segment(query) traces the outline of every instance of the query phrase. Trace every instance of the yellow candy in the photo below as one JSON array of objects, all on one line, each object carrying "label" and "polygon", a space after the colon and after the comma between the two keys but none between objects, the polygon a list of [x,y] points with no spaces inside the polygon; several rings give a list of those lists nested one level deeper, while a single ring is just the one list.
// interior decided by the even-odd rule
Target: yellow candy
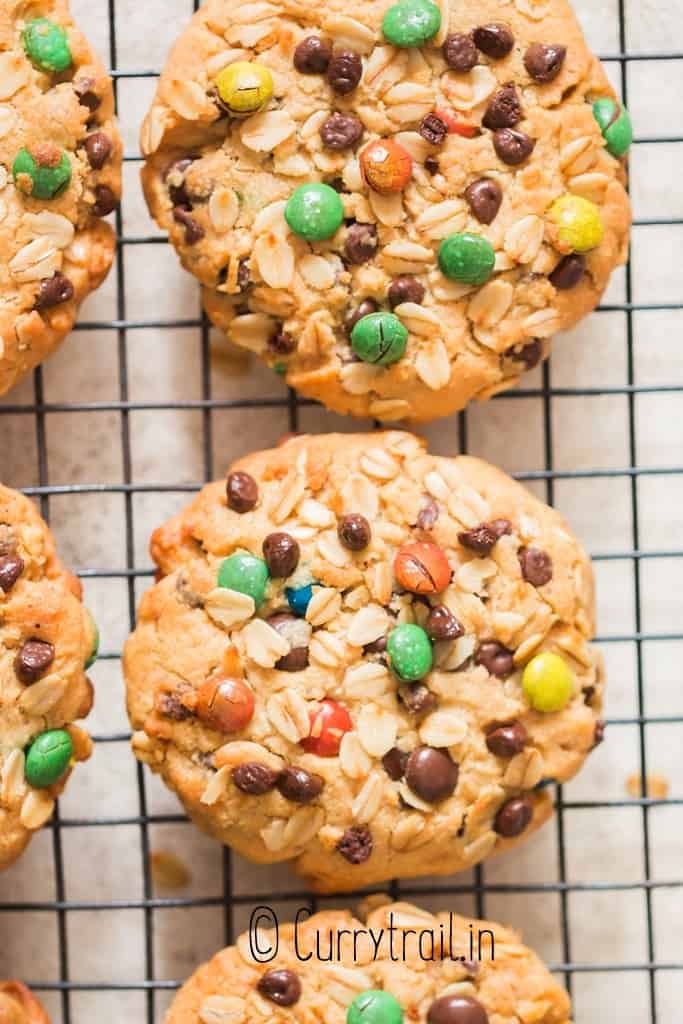
[{"label": "yellow candy", "polygon": [[550,652],[544,652],[532,658],[525,667],[522,676],[522,686],[529,704],[537,711],[548,713],[560,711],[566,706],[571,698],[574,686],[573,675],[567,663],[557,654]]},{"label": "yellow candy", "polygon": [[563,251],[585,253],[595,248],[603,241],[604,229],[599,209],[593,202],[578,196],[567,194],[556,201],[551,208],[549,216],[556,226],[559,246]]},{"label": "yellow candy", "polygon": [[228,111],[237,116],[246,116],[261,110],[269,101],[273,94],[273,79],[269,68],[255,62],[239,61],[228,66],[217,75],[215,82],[221,102]]}]

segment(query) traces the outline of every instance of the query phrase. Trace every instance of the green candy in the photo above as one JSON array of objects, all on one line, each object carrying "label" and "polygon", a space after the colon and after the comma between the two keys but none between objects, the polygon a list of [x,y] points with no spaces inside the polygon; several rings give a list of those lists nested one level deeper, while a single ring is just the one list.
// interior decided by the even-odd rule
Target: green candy
[{"label": "green candy", "polygon": [[297,187],[288,200],[285,210],[285,218],[293,233],[309,241],[320,241],[332,237],[343,223],[344,211],[342,200],[336,191],[328,185],[320,183],[311,183]]},{"label": "green candy", "polygon": [[526,697],[531,707],[540,712],[549,713],[560,711],[568,704],[573,692],[573,675],[566,662],[559,656],[551,652],[543,652],[529,661],[522,674],[522,686]]},{"label": "green candy", "polygon": [[251,597],[257,607],[263,602],[270,577],[267,566],[264,560],[248,553],[244,552],[234,554],[224,560],[220,567],[218,575],[218,586],[224,588],[236,591]]},{"label": "green candy", "polygon": [[100,644],[100,632],[94,617],[90,611],[86,608],[86,613],[89,619],[93,634],[93,641],[90,655],[86,661],[84,666],[86,670],[94,665],[98,656]]},{"label": "green candy", "polygon": [[620,158],[626,155],[633,141],[633,129],[630,115],[624,106],[619,104],[610,98],[606,97],[594,102],[592,108],[594,116],[606,141],[608,152],[616,158]]},{"label": "green candy", "polygon": [[28,783],[35,788],[45,788],[57,782],[66,772],[73,754],[73,744],[70,736],[65,730],[52,730],[39,735],[28,748],[25,765],[25,776]]},{"label": "green candy", "polygon": [[347,1024],[402,1024],[404,1016],[400,1005],[394,996],[382,990],[367,990],[356,997],[351,1004],[347,1012]]},{"label": "green candy", "polygon": [[448,278],[468,285],[484,285],[492,275],[495,264],[495,252],[490,242],[482,236],[466,232],[449,236],[441,243],[438,253],[438,260],[441,271]]},{"label": "green candy", "polygon": [[412,624],[401,624],[390,632],[387,642],[387,650],[391,666],[400,679],[407,682],[413,682],[421,679],[431,671],[433,660],[432,646],[426,631],[419,626]]},{"label": "green candy", "polygon": [[409,332],[396,315],[377,311],[362,317],[354,326],[351,333],[351,346],[354,352],[362,361],[377,365],[388,366],[400,360],[405,354]]},{"label": "green candy", "polygon": [[[58,163],[54,167],[38,163],[28,149],[24,148],[18,152],[13,165],[13,174],[16,186],[20,190],[34,198],[43,199],[49,199],[53,198],[66,189],[71,179],[72,171],[70,162],[66,153],[62,152]],[[31,184],[29,188],[26,178],[30,179]]]},{"label": "green candy", "polygon": [[439,8],[429,0],[400,0],[386,11],[382,24],[383,33],[388,42],[398,47],[419,47],[434,37],[441,27],[441,14]]},{"label": "green candy", "polygon": [[28,23],[22,34],[22,42],[26,53],[31,62],[40,70],[52,73],[60,73],[65,71],[72,65],[72,56],[66,32],[63,28],[46,18],[37,18]]}]

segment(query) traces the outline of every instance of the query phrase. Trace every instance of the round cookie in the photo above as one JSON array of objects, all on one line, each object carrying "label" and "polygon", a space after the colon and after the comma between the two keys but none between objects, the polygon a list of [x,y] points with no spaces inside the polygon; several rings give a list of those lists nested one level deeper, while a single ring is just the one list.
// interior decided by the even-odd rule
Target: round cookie
[{"label": "round cookie", "polygon": [[53,352],[74,326],[80,303],[101,283],[110,268],[115,248],[115,234],[101,218],[116,208],[120,194],[122,146],[115,120],[112,83],[84,36],[73,23],[66,0],[46,0],[30,6],[0,0],[0,243],[4,269],[0,283],[0,395]]},{"label": "round cookie", "polygon": [[[279,924],[278,933],[259,931],[258,942],[261,949],[276,947],[275,959],[265,964],[255,961],[247,934],[200,968],[177,994],[165,1018],[165,1024],[193,1024],[224,1019],[232,1024],[323,1021],[329,1024],[517,1024],[521,1020],[543,1024],[571,1024],[570,1002],[566,992],[514,931],[494,923],[470,920],[449,913],[432,914],[405,903],[386,904],[371,911],[366,921],[357,920],[347,911],[327,911],[311,917],[302,913],[295,924]],[[470,928],[474,937],[474,955],[469,948]],[[483,936],[481,957],[478,951],[478,937]],[[445,956],[441,956],[441,935]]]},{"label": "round cookie", "polygon": [[432,457],[413,434],[389,433],[294,438],[275,450],[253,454],[235,464],[227,480],[208,485],[186,510],[155,532],[151,549],[160,580],[141,600],[137,628],[125,647],[124,666],[135,753],[175,789],[191,817],[203,828],[257,863],[287,860],[320,891],[352,890],[393,877],[453,873],[512,845],[542,824],[552,812],[546,781],[571,779],[601,734],[602,676],[599,658],[589,643],[594,631],[591,564],[560,516],[503,473],[478,459]]},{"label": "round cookie", "polygon": [[[201,283],[207,313],[233,341],[257,353],[301,392],[337,411],[386,420],[430,421],[508,388],[548,353],[552,335],[575,324],[597,305],[613,270],[626,256],[630,219],[624,159],[632,134],[628,113],[618,104],[600,62],[591,54],[567,0],[482,0],[464,5],[441,0],[383,0],[350,8],[341,0],[308,9],[287,0],[243,5],[208,0],[173,49],[142,130],[143,184],[151,212]],[[408,339],[389,353],[381,334],[370,347],[352,336],[358,319],[377,312],[398,320]]]},{"label": "round cookie", "polygon": [[37,999],[23,983],[16,981],[0,982],[0,1021],[4,1024],[50,1024],[46,1011]]},{"label": "round cookie", "polygon": [[29,499],[0,485],[0,731],[0,870],[9,866],[21,853],[35,831],[48,821],[74,763],[88,759],[93,745],[87,733],[72,723],[90,713],[93,693],[85,670],[97,657],[98,633],[93,618],[81,603],[81,583],[64,568],[56,556],[52,535]]}]

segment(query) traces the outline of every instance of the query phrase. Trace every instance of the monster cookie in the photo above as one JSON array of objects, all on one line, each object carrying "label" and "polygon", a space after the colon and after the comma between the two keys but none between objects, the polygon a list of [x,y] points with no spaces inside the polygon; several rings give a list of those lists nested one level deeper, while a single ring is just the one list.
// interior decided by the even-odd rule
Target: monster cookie
[{"label": "monster cookie", "polygon": [[238,462],[225,481],[208,485],[188,508],[155,533],[151,548],[160,579],[141,601],[137,629],[127,643],[124,660],[135,753],[176,790],[192,818],[203,828],[256,862],[289,861],[321,891],[353,889],[389,878],[458,871],[512,845],[542,824],[552,811],[547,780],[568,780],[601,736],[602,673],[589,642],[593,634],[593,587],[590,563],[561,518],[501,472],[473,458],[433,458],[412,434],[391,433],[302,437]]},{"label": "monster cookie", "polygon": [[111,81],[72,20],[66,0],[40,0],[30,5],[0,0],[0,247],[2,251],[2,274],[0,281],[0,395],[54,351],[74,325],[80,302],[103,281],[113,259],[115,240],[111,227],[100,219],[114,209],[120,193],[121,144],[114,120],[114,102]]},{"label": "monster cookie", "polygon": [[49,1024],[49,1019],[43,1007],[24,984],[16,981],[0,982],[0,1024]]},{"label": "monster cookie", "polygon": [[13,862],[27,844],[32,834],[48,820],[74,763],[88,759],[92,750],[90,736],[72,722],[88,715],[92,702],[92,687],[85,673],[97,655],[98,633],[94,621],[81,602],[80,582],[64,569],[56,555],[52,536],[30,500],[0,485],[0,777],[0,870]]},{"label": "monster cookie", "polygon": [[625,259],[630,219],[624,160],[633,135],[628,114],[616,99],[599,61],[590,53],[567,0],[473,0],[469,3],[387,0],[351,6],[343,0],[308,6],[288,0],[240,3],[207,0],[171,54],[142,133],[144,187],[151,211],[180,253],[183,264],[201,280],[208,315],[233,341],[259,354],[293,386],[337,411],[387,420],[431,420],[503,390],[548,354],[551,336],[577,322],[597,305],[614,267]]},{"label": "monster cookie", "polygon": [[[269,963],[257,963],[252,954],[249,935],[242,935],[235,946],[224,950],[197,971],[177,995],[165,1019],[165,1024],[273,1024],[324,1021],[328,1024],[480,1024],[571,1024],[569,997],[533,952],[523,946],[518,934],[491,922],[472,921],[447,912],[433,915],[406,903],[379,905],[363,923],[348,912],[329,911],[315,915],[300,914],[296,924],[280,925],[276,957]],[[271,932],[258,936],[259,948],[273,948],[275,936]]]}]

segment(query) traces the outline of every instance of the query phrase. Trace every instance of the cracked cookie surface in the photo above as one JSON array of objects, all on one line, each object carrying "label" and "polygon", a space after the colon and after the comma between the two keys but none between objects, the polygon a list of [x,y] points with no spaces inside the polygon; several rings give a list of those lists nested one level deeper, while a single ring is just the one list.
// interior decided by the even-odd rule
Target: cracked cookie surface
[{"label": "cracked cookie surface", "polygon": [[25,985],[17,981],[0,982],[0,1020],[5,1024],[50,1024],[47,1014],[41,1004]]},{"label": "cracked cookie surface", "polygon": [[[298,922],[279,926],[279,947],[274,960],[266,964],[254,962],[248,934],[200,968],[179,992],[165,1017],[165,1024],[243,1024],[324,1021],[328,1024],[355,1024],[366,1019],[402,1024],[403,1020],[424,1024],[572,1024],[569,998],[535,954],[524,947],[518,934],[500,925],[442,913],[434,915],[404,902],[376,907],[362,923],[346,911],[327,911]],[[487,930],[493,935],[495,958],[490,957],[490,938],[484,939],[482,959],[459,962],[454,958],[467,952],[470,925],[475,936]],[[438,948],[441,929],[446,936],[446,957],[429,959],[433,934]],[[275,934],[262,932],[259,942],[274,944]],[[454,933],[453,959],[448,944],[449,930]],[[323,963],[321,957],[329,956],[331,947],[335,962]]]},{"label": "cracked cookie surface", "polygon": [[187,508],[153,535],[151,550],[160,580],[141,600],[137,628],[126,644],[124,666],[135,753],[175,789],[192,818],[203,828],[257,863],[287,860],[320,891],[343,891],[394,877],[454,873],[514,844],[543,823],[552,812],[546,781],[571,779],[601,736],[602,668],[590,641],[594,633],[591,563],[560,516],[499,470],[477,459],[432,457],[418,438],[405,432],[296,438],[238,461],[225,481],[211,484]]},{"label": "cracked cookie surface", "polygon": [[52,536],[30,500],[0,485],[0,870],[10,865],[24,849],[34,832],[48,821],[74,763],[89,758],[92,744],[89,735],[73,722],[88,715],[92,704],[92,687],[84,671],[97,654],[97,628],[81,602],[81,583],[65,569],[57,557]]},{"label": "cracked cookie surface", "polygon": [[82,33],[76,28],[65,0],[42,0],[29,6],[14,0],[0,0],[0,242],[3,258],[0,274],[0,395],[53,352],[74,326],[80,303],[105,279],[115,250],[115,233],[101,218],[112,211],[119,200],[122,147],[115,121],[112,83]]},{"label": "cracked cookie surface", "polygon": [[[413,0],[383,0],[355,9],[338,0],[314,8],[289,0],[231,5],[223,0],[208,0],[174,48],[142,130],[143,185],[151,211],[203,288],[204,304],[211,319],[235,342],[257,353],[299,390],[337,411],[387,420],[430,420],[510,387],[548,352],[552,335],[575,324],[596,306],[613,270],[626,256],[630,218],[623,157],[630,141],[630,124],[566,0],[484,0],[462,4],[421,2],[439,30],[420,46],[405,41],[405,9]],[[385,333],[397,319],[406,336],[392,353],[372,333],[378,326],[355,327],[359,317],[382,312]]]}]

